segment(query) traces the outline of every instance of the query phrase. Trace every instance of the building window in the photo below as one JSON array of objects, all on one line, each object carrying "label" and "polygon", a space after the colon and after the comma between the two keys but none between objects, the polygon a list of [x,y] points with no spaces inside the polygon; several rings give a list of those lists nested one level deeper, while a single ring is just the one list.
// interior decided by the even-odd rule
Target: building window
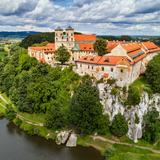
[{"label": "building window", "polygon": [[120,73],[123,73],[123,69],[119,70],[122,72]]},{"label": "building window", "polygon": [[104,67],[102,67],[102,71],[104,71]]},{"label": "building window", "polygon": [[92,69],[93,71],[93,67],[92,65]]},{"label": "building window", "polygon": [[82,64],[80,64],[80,67],[82,67]]},{"label": "building window", "polygon": [[111,68],[111,72],[113,72],[113,68]]},{"label": "building window", "polygon": [[90,68],[89,64],[88,66],[88,70]]}]

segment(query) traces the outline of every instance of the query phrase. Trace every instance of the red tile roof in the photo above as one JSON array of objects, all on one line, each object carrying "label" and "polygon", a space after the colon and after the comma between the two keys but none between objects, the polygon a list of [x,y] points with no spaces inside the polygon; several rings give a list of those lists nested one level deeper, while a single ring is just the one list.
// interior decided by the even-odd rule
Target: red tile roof
[{"label": "red tile roof", "polygon": [[121,45],[127,52],[127,53],[135,51],[141,49],[142,45],[139,43],[133,43],[135,42],[131,43],[121,44]]},{"label": "red tile roof", "polygon": [[92,64],[105,65],[116,65],[120,63],[121,62],[123,62],[129,64],[129,62],[127,58],[128,57],[122,56],[84,56],[82,57],[78,60],[76,61],[79,62],[88,63]]},{"label": "red tile roof", "polygon": [[157,46],[152,42],[148,41],[149,42],[144,42],[142,43],[148,50],[160,48]]},{"label": "red tile roof", "polygon": [[96,41],[96,35],[94,34],[87,34],[89,35],[85,34],[76,34],[74,35],[75,41]]},{"label": "red tile roof", "polygon": [[91,43],[80,43],[79,46],[80,50],[89,51],[94,51],[93,44]]},{"label": "red tile roof", "polygon": [[28,48],[36,51],[41,51],[47,54],[51,52],[54,52],[55,50],[55,44],[53,43],[49,43],[45,46],[31,47]]},{"label": "red tile roof", "polygon": [[122,44],[126,42],[124,41],[108,41],[107,44],[107,51],[110,52],[111,52],[111,50],[120,44]]},{"label": "red tile roof", "polygon": [[152,53],[155,52],[160,51],[160,47],[159,47],[152,42],[148,41],[149,42],[143,42],[142,44],[144,48],[144,49],[148,51],[148,53]]}]

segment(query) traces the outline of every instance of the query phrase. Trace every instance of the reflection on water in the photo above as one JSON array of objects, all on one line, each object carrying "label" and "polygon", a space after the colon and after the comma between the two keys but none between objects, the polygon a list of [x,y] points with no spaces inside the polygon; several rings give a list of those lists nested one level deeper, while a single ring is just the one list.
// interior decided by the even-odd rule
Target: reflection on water
[{"label": "reflection on water", "polygon": [[5,160],[103,160],[103,158],[101,157],[99,152],[92,148],[87,148],[79,146],[75,148],[68,148],[64,146],[60,146],[56,145],[53,141],[48,141],[44,139],[37,136],[29,136],[27,135],[13,124],[8,122],[7,120],[3,119],[4,120],[0,120],[0,159]]}]

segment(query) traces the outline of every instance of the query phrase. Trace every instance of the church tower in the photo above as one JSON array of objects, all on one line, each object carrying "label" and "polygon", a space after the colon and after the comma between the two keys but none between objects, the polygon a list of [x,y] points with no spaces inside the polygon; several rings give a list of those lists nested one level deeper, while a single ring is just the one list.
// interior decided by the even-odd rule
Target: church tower
[{"label": "church tower", "polygon": [[55,30],[55,49],[57,49],[61,46],[63,45],[64,46],[69,50],[71,50],[74,46],[74,40],[75,42],[74,37],[74,30],[73,28],[69,26],[66,30],[64,30],[59,27],[56,29]]}]

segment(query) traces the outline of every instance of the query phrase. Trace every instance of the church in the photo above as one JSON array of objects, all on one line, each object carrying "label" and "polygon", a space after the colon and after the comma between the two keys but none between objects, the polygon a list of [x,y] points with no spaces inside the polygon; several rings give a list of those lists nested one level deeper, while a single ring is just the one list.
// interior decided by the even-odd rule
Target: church
[{"label": "church", "polygon": [[39,61],[42,63],[47,63],[53,66],[56,62],[54,58],[54,52],[62,45],[66,47],[70,53],[71,57],[68,63],[71,64],[75,64],[76,66],[74,70],[77,73],[82,76],[87,74],[99,80],[101,79],[106,80],[110,78],[115,79],[118,86],[122,87],[124,86],[128,86],[136,80],[139,76],[145,72],[148,62],[155,56],[160,52],[160,48],[152,42],[136,42],[114,41],[106,41],[106,47],[109,51],[109,53],[103,56],[99,56],[94,50],[93,44],[94,44],[97,38],[95,34],[82,34],[77,32],[70,26],[64,30],[59,27],[55,29],[55,43],[49,43],[45,46],[37,47],[28,47],[28,53],[31,57],[35,57]]}]

